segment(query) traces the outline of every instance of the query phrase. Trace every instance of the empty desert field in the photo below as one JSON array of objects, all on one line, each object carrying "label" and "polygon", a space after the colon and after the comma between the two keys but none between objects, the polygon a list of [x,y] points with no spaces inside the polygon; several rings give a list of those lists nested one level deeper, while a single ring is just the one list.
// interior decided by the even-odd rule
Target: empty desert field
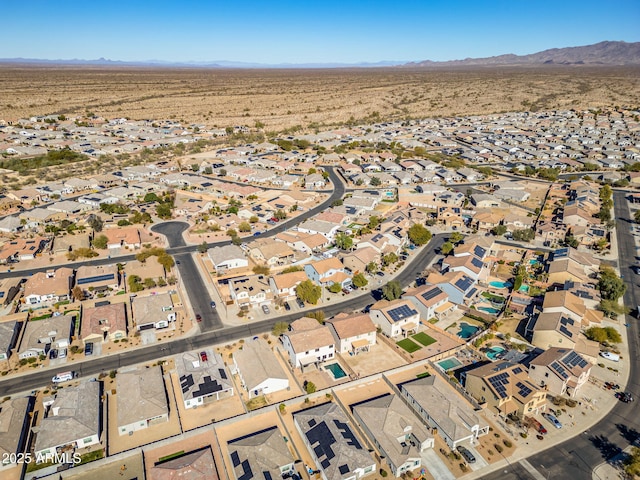
[{"label": "empty desert field", "polygon": [[637,107],[640,103],[640,67],[543,66],[539,67],[469,67],[425,69],[405,68],[289,70],[174,69],[109,67],[48,67],[0,65],[0,119],[11,121],[34,115],[53,114],[84,114],[89,112],[109,118],[124,117],[135,119],[170,119],[221,127],[263,123],[266,130],[276,131],[296,125],[317,127],[337,125],[350,120],[379,121],[395,119],[484,114],[509,111],[612,107]]}]

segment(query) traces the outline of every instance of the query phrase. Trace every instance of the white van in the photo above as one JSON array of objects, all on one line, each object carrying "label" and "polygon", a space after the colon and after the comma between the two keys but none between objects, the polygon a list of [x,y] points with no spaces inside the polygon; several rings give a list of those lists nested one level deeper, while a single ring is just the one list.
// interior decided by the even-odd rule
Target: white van
[{"label": "white van", "polygon": [[74,379],[75,375],[73,371],[69,371],[67,372],[63,372],[59,373],[52,378],[52,382],[55,383],[61,383],[70,381]]},{"label": "white van", "polygon": [[619,362],[620,358],[621,357],[617,354],[609,352],[600,352],[600,356],[601,356],[606,359],[616,362]]}]

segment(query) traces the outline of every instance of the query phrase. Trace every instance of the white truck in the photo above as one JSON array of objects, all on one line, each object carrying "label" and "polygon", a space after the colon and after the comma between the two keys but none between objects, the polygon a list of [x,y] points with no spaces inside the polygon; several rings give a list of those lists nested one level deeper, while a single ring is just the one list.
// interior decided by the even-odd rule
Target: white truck
[{"label": "white truck", "polygon": [[61,372],[57,374],[52,378],[52,382],[55,383],[61,383],[70,381],[74,379],[77,375],[75,372],[71,371],[66,371],[68,372]]}]

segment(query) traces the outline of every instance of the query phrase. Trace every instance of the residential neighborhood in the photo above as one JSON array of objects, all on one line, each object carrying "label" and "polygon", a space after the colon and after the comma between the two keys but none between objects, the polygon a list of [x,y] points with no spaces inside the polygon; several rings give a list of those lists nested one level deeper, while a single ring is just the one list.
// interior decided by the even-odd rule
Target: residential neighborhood
[{"label": "residential neighborhood", "polygon": [[622,257],[626,245],[640,246],[636,187],[640,158],[640,125],[636,111],[614,109],[607,111],[541,111],[370,124],[273,138],[268,141],[185,153],[185,148],[202,140],[225,139],[229,132],[162,120],[28,118],[0,125],[0,152],[12,160],[64,149],[92,158],[126,154],[141,161],[81,178],[72,177],[4,185],[0,223],[0,388],[7,387],[0,414],[0,450],[9,460],[28,455],[32,462],[3,461],[2,478],[175,478],[198,471],[189,478],[285,478],[339,480],[374,478],[472,479],[578,434],[618,402],[634,401],[628,388],[630,314],[638,305],[627,304],[625,268],[636,260]]}]

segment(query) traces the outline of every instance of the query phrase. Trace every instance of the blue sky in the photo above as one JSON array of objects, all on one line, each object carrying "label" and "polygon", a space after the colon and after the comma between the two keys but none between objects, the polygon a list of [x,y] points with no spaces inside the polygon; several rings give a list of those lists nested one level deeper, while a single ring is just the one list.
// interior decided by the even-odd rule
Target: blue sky
[{"label": "blue sky", "polygon": [[549,48],[584,45],[606,40],[640,41],[640,1],[636,0],[536,0],[485,1],[425,0],[323,0],[275,1],[261,0],[227,1],[101,0],[32,0],[2,2],[3,25],[0,29],[0,58],[87,59],[191,61],[224,60],[265,63],[374,62],[382,60],[418,61],[423,60],[446,60],[497,55],[505,53],[527,54]]}]

